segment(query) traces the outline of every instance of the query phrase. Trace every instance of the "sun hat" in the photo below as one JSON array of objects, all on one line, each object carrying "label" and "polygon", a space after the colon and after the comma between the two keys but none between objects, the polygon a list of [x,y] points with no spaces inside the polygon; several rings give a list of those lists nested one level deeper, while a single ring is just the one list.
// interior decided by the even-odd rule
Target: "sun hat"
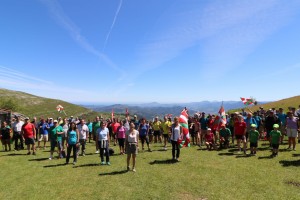
[{"label": "sun hat", "polygon": [[258,126],[255,124],[251,124],[251,128],[252,127],[256,128]]},{"label": "sun hat", "polygon": [[279,125],[278,124],[274,124],[273,127],[274,128],[279,128]]}]

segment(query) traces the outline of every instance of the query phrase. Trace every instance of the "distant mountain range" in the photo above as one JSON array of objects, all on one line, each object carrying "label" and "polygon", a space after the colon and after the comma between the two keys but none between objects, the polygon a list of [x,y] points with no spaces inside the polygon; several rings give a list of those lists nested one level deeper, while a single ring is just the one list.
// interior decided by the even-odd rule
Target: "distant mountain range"
[{"label": "distant mountain range", "polygon": [[[137,115],[140,117],[144,117],[148,119],[152,119],[156,116],[162,117],[167,114],[171,114],[174,116],[178,116],[183,108],[186,107],[189,111],[190,115],[194,115],[194,113],[198,112],[202,112],[214,114],[218,113],[222,103],[221,101],[203,101],[201,102],[182,103],[174,104],[161,104],[156,102],[141,104],[116,104],[108,106],[94,105],[81,105],[92,110],[99,112],[112,112],[113,109],[115,114],[116,113],[124,114],[126,109],[127,108],[130,115]],[[245,106],[241,101],[223,101],[223,105],[226,111],[241,108]],[[259,103],[265,103],[264,101]]]}]

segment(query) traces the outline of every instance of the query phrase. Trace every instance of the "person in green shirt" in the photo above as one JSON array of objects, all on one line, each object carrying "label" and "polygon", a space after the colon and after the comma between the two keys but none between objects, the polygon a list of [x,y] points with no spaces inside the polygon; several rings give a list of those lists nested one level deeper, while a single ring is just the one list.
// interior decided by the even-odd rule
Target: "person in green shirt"
[{"label": "person in green shirt", "polygon": [[271,156],[274,157],[278,156],[278,152],[281,136],[282,135],[280,131],[277,129],[279,129],[279,125],[278,124],[274,124],[273,126],[273,130],[270,132],[270,136],[273,150],[273,152]]},{"label": "person in green shirt", "polygon": [[221,124],[221,127],[219,133],[220,137],[219,142],[220,140],[220,149],[225,148],[227,149],[229,145],[229,139],[231,135],[231,132],[229,128],[228,127],[227,129],[225,124]]},{"label": "person in green shirt", "polygon": [[250,149],[251,152],[250,155],[255,155],[256,153],[257,148],[258,144],[259,137],[260,135],[258,131],[255,129],[257,129],[257,125],[255,124],[251,124],[251,130],[249,132]]},{"label": "person in green shirt", "polygon": [[57,120],[55,120],[53,121],[54,125],[50,127],[50,141],[51,145],[49,161],[53,159],[53,155],[56,145],[58,148],[59,158],[62,158],[62,136],[64,133],[64,132],[63,128],[59,125]]}]

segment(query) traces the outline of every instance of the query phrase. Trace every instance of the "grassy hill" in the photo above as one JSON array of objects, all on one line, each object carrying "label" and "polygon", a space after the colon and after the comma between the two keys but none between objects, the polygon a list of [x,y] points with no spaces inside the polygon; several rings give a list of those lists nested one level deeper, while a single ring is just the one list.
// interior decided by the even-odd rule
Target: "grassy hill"
[{"label": "grassy hill", "polygon": [[[254,112],[255,111],[259,110],[259,107],[263,107],[266,111],[268,109],[275,108],[277,111],[279,108],[283,108],[285,113],[286,112],[287,112],[289,107],[295,107],[297,110],[300,104],[300,96],[295,96],[293,97],[292,97],[284,99],[277,101],[267,103],[263,104],[258,104],[254,106],[249,106],[250,110]],[[240,111],[241,107],[240,109],[236,109],[228,111],[231,112]]]},{"label": "grassy hill", "polygon": [[[9,102],[14,105],[13,112],[17,112],[30,117],[36,116],[37,117],[56,117],[60,116],[61,117],[65,117],[65,113],[59,113],[56,109],[56,105],[62,105],[68,117],[72,115],[75,117],[82,117],[91,119],[100,114],[99,112],[96,112],[86,108],[73,104],[60,100],[40,97],[23,92],[4,89],[0,89],[0,108],[3,107],[3,102],[11,101]],[[103,117],[108,117],[110,113],[102,113]]]}]

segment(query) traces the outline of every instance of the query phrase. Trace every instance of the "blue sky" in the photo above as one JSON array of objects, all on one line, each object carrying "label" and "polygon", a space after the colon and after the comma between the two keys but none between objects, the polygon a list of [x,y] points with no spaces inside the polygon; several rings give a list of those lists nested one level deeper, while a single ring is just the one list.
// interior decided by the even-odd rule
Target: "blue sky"
[{"label": "blue sky", "polygon": [[29,93],[45,97],[60,99],[72,102],[109,103],[158,102],[165,103],[194,102],[206,100],[237,100],[241,97],[255,97],[257,101],[276,100],[299,95],[300,49],[300,0],[214,0],[79,0],[1,0],[0,5],[0,87]]}]

